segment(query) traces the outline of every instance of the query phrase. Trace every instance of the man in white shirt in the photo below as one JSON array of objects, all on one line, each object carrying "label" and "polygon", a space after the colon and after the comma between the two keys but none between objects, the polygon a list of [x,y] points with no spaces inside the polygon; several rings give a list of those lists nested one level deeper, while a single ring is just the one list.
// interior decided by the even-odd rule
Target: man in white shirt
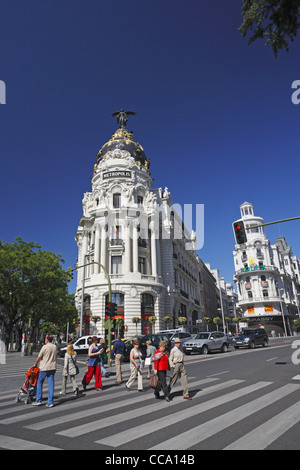
[{"label": "man in white shirt", "polygon": [[45,406],[50,408],[54,406],[53,402],[54,388],[54,378],[56,370],[56,366],[57,350],[56,346],[52,344],[53,338],[52,336],[47,336],[45,340],[45,344],[40,351],[36,361],[35,368],[40,361],[40,369],[38,381],[37,386],[36,396],[36,400],[32,405],[38,406],[42,404],[42,394],[43,382],[47,376],[48,382],[48,402]]},{"label": "man in white shirt", "polygon": [[189,395],[187,380],[187,373],[186,369],[184,365],[184,353],[180,350],[181,342],[180,338],[174,338],[174,347],[171,351],[169,358],[170,367],[174,369],[173,375],[169,385],[169,390],[174,386],[180,376],[181,383],[183,390],[183,398],[189,400],[193,399]]}]

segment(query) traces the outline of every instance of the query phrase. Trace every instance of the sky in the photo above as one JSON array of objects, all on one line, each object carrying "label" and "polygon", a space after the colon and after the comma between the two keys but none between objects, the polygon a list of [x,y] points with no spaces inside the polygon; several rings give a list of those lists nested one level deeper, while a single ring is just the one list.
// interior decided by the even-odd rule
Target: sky
[{"label": "sky", "polygon": [[[16,237],[39,243],[42,248],[62,255],[66,267],[76,265],[77,247],[74,237],[82,211],[83,194],[91,190],[91,178],[98,151],[111,137],[118,127],[111,114],[121,108],[137,112],[128,122],[127,128],[143,147],[148,158],[155,188],[167,186],[175,204],[204,204],[204,247],[197,253],[203,261],[218,269],[227,282],[232,282],[234,271],[233,257],[234,241],[232,222],[240,218],[240,205],[245,201],[254,203],[254,214],[263,217],[266,222],[299,216],[299,138],[300,106],[292,103],[292,83],[300,78],[300,36],[290,47],[290,52],[281,51],[275,61],[271,50],[258,40],[250,46],[237,30],[242,21],[242,0],[155,0],[149,1],[129,0],[0,0],[0,78],[6,85],[6,104],[0,106],[0,194],[1,208],[0,239],[11,243]],[[296,256],[300,257],[300,220],[266,227],[266,234],[273,244],[277,236],[284,236]],[[75,289],[75,279],[69,286],[72,293]]]}]

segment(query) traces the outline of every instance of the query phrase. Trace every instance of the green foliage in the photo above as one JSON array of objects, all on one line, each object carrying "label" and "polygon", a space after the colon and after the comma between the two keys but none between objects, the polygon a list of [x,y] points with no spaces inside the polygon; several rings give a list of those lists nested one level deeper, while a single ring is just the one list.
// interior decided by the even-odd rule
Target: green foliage
[{"label": "green foliage", "polygon": [[253,33],[249,40],[249,44],[253,43],[256,39],[266,39],[265,45],[270,45],[273,51],[274,57],[276,58],[279,50],[284,48],[289,52],[289,47],[288,40],[293,41],[296,36],[300,25],[299,20],[299,16],[300,0],[244,0],[242,9],[243,13],[243,22],[239,30],[244,38],[250,30]]},{"label": "green foliage", "polygon": [[20,327],[30,321],[32,330],[36,329],[41,321],[53,323],[62,328],[67,322],[71,322],[76,315],[74,299],[68,292],[66,277],[66,273],[62,268],[63,260],[60,255],[42,250],[40,245],[32,242],[27,243],[18,237],[13,244],[0,241],[0,322],[4,323],[5,333],[5,339],[7,343],[12,330],[15,325]]}]

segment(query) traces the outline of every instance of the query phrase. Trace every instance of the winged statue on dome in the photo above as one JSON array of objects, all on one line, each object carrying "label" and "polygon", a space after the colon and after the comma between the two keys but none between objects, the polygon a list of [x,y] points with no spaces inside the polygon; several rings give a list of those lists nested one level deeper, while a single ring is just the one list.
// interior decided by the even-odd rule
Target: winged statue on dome
[{"label": "winged statue on dome", "polygon": [[128,120],[128,116],[135,115],[136,113],[137,112],[128,111],[124,111],[122,108],[121,110],[113,113],[112,116],[117,118],[116,121],[120,126],[121,129],[125,129]]}]

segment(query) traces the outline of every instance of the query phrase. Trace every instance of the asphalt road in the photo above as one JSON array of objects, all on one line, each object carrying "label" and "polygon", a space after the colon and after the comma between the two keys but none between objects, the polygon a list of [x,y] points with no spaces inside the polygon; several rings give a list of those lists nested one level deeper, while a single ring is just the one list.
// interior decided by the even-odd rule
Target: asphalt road
[{"label": "asphalt road", "polygon": [[[7,365],[0,365],[0,449],[14,448],[53,449],[96,449],[105,451],[109,457],[116,451],[136,452],[146,449],[153,454],[168,450],[181,451],[186,455],[201,450],[234,449],[293,449],[299,450],[300,412],[300,374],[299,365],[293,363],[293,341],[300,341],[300,337],[272,339],[268,348],[231,350],[224,354],[218,352],[205,356],[193,355],[186,357],[191,401],[183,400],[180,382],[173,390],[171,403],[154,399],[153,392],[147,385],[148,381],[144,379],[146,393],[137,393],[137,382],[129,393],[125,388],[114,384],[115,376],[103,380],[103,392],[96,392],[91,384],[86,392],[77,399],[72,395],[70,383],[66,397],[59,398],[62,375],[62,359],[58,360],[56,379],[55,407],[49,410],[43,406],[36,408],[22,403],[14,404],[14,398],[24,378],[24,374],[36,358],[22,357],[16,353],[7,355]],[[84,372],[85,356],[79,356],[80,368],[79,382]],[[129,365],[123,364],[124,379],[129,377]]]}]

